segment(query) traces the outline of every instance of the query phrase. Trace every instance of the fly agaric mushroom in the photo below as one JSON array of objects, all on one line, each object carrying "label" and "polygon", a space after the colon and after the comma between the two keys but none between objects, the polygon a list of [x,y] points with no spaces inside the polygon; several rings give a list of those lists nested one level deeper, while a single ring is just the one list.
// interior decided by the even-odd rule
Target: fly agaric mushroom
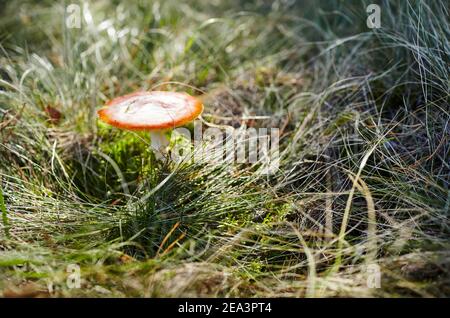
[{"label": "fly agaric mushroom", "polygon": [[151,146],[157,158],[161,158],[169,144],[169,140],[165,137],[165,132],[192,121],[200,115],[203,109],[202,103],[196,98],[187,94],[182,93],[159,91],[145,92],[141,91],[115,98],[107,103],[103,108],[98,111],[99,118],[103,121],[118,128],[136,131],[149,131],[151,139]]}]

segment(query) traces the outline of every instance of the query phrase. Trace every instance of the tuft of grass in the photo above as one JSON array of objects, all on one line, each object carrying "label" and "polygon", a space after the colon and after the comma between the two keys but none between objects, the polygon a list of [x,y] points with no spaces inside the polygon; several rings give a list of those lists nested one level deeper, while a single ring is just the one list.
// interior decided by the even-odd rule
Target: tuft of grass
[{"label": "tuft of grass", "polygon": [[5,205],[3,193],[1,187],[0,189],[0,209],[2,213],[2,216],[3,228],[6,236],[9,236],[9,228],[8,230],[9,224],[7,210]]}]

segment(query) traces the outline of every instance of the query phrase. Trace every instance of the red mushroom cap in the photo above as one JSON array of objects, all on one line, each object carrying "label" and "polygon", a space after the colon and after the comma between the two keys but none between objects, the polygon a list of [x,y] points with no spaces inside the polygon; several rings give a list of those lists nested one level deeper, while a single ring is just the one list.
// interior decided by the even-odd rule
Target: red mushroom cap
[{"label": "red mushroom cap", "polygon": [[203,110],[203,106],[200,100],[194,97],[184,93],[157,91],[146,92],[140,91],[134,93],[115,98],[107,103],[102,109],[98,110],[98,114],[101,120],[109,124],[119,128],[131,130],[142,130],[151,131],[171,129],[185,124],[192,121],[200,115]]}]

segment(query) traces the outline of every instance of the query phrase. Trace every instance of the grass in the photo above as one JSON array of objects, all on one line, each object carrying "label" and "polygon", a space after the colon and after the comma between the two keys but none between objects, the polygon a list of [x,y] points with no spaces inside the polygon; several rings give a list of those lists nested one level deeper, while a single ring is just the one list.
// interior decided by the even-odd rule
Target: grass
[{"label": "grass", "polygon": [[[81,29],[67,28],[64,21],[66,2],[25,1],[0,4],[0,208],[2,215],[0,230],[0,293],[4,296],[76,297],[80,296],[157,297],[197,296],[320,297],[437,297],[450,295],[449,211],[450,206],[449,87],[450,38],[449,13],[445,1],[381,1],[381,29],[367,29],[366,1],[331,2],[321,1],[258,3],[234,0],[210,3],[167,1],[134,1],[126,6],[112,1],[83,2]],[[98,122],[95,111],[109,99],[140,89],[184,91],[201,97],[206,107],[202,118],[208,125],[280,128],[280,169],[272,176],[260,175],[257,164],[177,163],[153,160],[147,134],[121,131]],[[81,288],[68,288],[72,265],[80,266]],[[380,289],[368,284],[372,268],[380,269]]]}]

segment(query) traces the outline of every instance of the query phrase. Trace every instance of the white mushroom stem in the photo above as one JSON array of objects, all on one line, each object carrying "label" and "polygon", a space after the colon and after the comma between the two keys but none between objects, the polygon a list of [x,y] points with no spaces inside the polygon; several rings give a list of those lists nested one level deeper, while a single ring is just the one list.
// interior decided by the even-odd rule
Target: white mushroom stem
[{"label": "white mushroom stem", "polygon": [[167,152],[167,148],[169,145],[169,140],[165,134],[164,131],[151,131],[150,133],[151,143],[151,147],[157,159],[162,159]]}]

